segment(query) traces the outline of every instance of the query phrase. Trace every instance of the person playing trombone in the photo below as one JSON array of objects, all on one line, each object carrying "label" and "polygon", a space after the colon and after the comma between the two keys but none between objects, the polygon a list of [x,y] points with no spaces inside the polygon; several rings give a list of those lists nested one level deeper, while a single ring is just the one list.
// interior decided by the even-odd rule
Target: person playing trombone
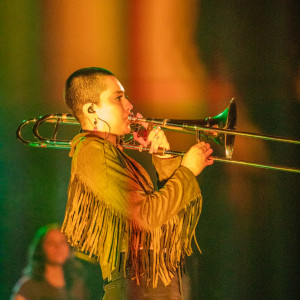
[{"label": "person playing trombone", "polygon": [[195,229],[201,210],[202,198],[196,177],[207,166],[214,162],[209,157],[213,151],[208,143],[201,142],[191,147],[185,156],[158,155],[161,148],[168,150],[170,146],[164,132],[158,127],[152,129],[146,139],[133,135],[143,146],[149,148],[158,177],[158,190],[155,190],[148,174],[145,169],[123,151],[120,137],[130,132],[130,122],[128,118],[133,107],[127,98],[123,87],[111,71],[100,68],[93,67],[76,70],[67,80],[65,86],[65,101],[72,113],[79,121],[83,131],[72,140],[70,154],[72,158],[71,175],[69,184],[67,205],[62,230],[67,237],[70,244],[81,252],[85,253],[99,261],[105,285],[104,299],[162,299],[182,299],[181,278],[183,256],[192,254],[191,242],[195,234]]}]

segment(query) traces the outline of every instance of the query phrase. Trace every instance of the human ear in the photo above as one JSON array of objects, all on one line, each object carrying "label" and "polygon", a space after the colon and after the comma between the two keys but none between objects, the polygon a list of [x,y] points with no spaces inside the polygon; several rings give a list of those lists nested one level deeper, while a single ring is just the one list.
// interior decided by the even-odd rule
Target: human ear
[{"label": "human ear", "polygon": [[92,115],[97,113],[96,112],[97,105],[96,105],[93,103],[86,103],[82,106],[82,110],[84,115],[89,118],[90,117],[95,117]]},{"label": "human ear", "polygon": [[98,117],[97,115],[97,111],[96,111],[98,107],[97,105],[91,102],[87,102],[89,103],[85,103],[82,107],[82,111],[84,115],[85,119],[84,123],[87,130],[89,128],[87,127],[93,126],[94,130],[98,129],[97,128],[97,121]]},{"label": "human ear", "polygon": [[96,113],[93,106],[93,102],[88,108],[88,113],[92,113],[90,114]]}]

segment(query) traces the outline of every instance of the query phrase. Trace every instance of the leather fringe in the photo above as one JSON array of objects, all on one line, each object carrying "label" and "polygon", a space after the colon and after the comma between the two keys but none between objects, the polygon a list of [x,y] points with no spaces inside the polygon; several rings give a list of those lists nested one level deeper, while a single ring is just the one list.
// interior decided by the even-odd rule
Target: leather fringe
[{"label": "leather fringe", "polygon": [[[72,179],[69,189],[69,199],[67,204],[66,213],[62,228],[63,233],[67,236],[70,244],[80,251],[99,261],[102,271],[102,275],[105,280],[115,269],[120,267],[120,256],[121,252],[125,252],[125,262],[129,260],[129,263],[134,267],[135,275],[134,280],[139,284],[142,276],[145,276],[146,282],[152,282],[154,289],[157,285],[159,277],[166,286],[170,283],[177,269],[180,265],[181,257],[187,254],[188,256],[192,254],[192,249],[191,244],[193,237],[200,252],[201,252],[195,237],[195,230],[201,211],[202,202],[200,197],[193,200],[174,217],[169,220],[166,224],[152,229],[144,228],[127,219],[124,215],[114,209],[102,200],[95,197],[95,193],[81,180],[77,174]],[[153,250],[153,258],[149,258],[148,251],[143,249]],[[124,263],[124,276],[126,276],[125,265]],[[142,251],[142,258],[139,252]]]}]

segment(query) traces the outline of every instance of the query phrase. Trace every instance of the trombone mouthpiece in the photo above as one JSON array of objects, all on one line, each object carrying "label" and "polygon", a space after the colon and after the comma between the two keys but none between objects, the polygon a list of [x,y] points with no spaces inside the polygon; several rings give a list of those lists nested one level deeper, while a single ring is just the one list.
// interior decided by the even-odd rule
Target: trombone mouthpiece
[{"label": "trombone mouthpiece", "polygon": [[132,113],[128,116],[128,120],[132,123],[145,122],[146,122],[146,119],[144,118],[139,118],[134,115],[134,113]]},{"label": "trombone mouthpiece", "polygon": [[137,122],[138,118],[133,115],[133,113],[132,113],[128,116],[128,120],[131,122]]}]

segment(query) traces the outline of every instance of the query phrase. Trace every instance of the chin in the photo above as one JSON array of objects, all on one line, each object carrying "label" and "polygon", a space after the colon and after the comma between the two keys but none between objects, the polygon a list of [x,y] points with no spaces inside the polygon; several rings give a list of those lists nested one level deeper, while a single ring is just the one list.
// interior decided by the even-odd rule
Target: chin
[{"label": "chin", "polygon": [[123,132],[119,134],[122,135],[129,134],[131,130],[129,126],[128,128],[126,128],[122,131]]},{"label": "chin", "polygon": [[51,265],[64,265],[64,264],[68,258],[68,256],[55,256],[57,257],[49,258],[48,259],[47,263]]},{"label": "chin", "polygon": [[66,260],[66,259],[62,260],[56,260],[48,261],[47,264],[53,266],[63,266],[65,264]]}]

